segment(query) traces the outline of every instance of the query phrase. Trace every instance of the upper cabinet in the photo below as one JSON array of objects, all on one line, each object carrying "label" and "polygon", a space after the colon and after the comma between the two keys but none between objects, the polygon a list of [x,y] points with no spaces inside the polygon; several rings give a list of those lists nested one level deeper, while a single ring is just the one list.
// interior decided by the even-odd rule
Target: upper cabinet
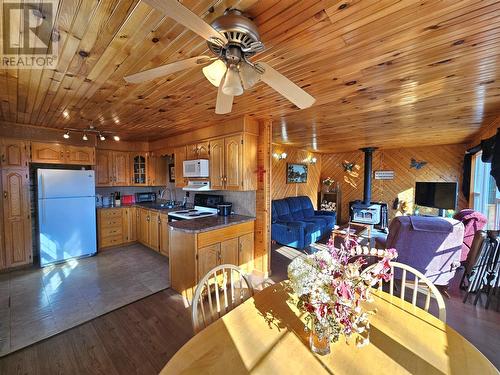
[{"label": "upper cabinet", "polygon": [[148,178],[147,171],[147,153],[132,153],[131,159],[132,167],[132,184],[139,186],[148,186],[147,176]]},{"label": "upper cabinet", "polygon": [[61,164],[90,165],[95,165],[95,151],[93,147],[63,145],[58,143],[51,143],[31,142],[31,161],[34,163]]},{"label": "upper cabinet", "polygon": [[211,188],[215,190],[237,190],[241,191],[250,190],[256,190],[257,186],[256,166],[257,162],[257,137],[253,135],[244,133],[227,137],[215,139],[210,141],[210,174]]},{"label": "upper cabinet", "polygon": [[187,153],[186,151],[187,147],[185,146],[181,146],[183,147],[178,147],[174,149],[175,176],[175,186],[178,187],[182,188],[182,187],[186,186],[186,181],[184,177],[183,176],[183,162],[188,159],[186,157]]},{"label": "upper cabinet", "polygon": [[106,150],[98,150],[96,158],[97,159],[96,168],[96,186],[125,186],[130,185],[129,178],[129,155],[127,152],[123,152]]},{"label": "upper cabinet", "polygon": [[148,158],[149,162],[149,171],[148,184],[151,186],[164,186],[168,184],[167,169],[168,171],[167,161],[165,157],[151,153]]},{"label": "upper cabinet", "polygon": [[7,139],[3,139],[0,143],[0,166],[3,168],[22,168],[27,167],[29,158],[28,147],[29,143],[19,140]]},{"label": "upper cabinet", "polygon": [[206,142],[202,142],[194,144],[187,145],[186,148],[186,158],[185,160],[208,159],[209,159],[209,154],[210,152],[209,143],[208,141]]}]

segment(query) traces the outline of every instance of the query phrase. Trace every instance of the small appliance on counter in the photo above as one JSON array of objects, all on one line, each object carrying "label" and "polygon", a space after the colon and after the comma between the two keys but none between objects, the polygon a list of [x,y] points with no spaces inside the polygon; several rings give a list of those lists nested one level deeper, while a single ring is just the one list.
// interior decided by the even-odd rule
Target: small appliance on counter
[{"label": "small appliance on counter", "polygon": [[139,193],[135,193],[135,202],[138,203],[151,202],[155,202],[156,200],[156,194],[152,192],[141,192]]},{"label": "small appliance on counter", "polygon": [[131,194],[132,195],[123,195],[121,198],[121,203],[124,205],[131,205],[135,203],[135,195]]},{"label": "small appliance on counter", "polygon": [[103,196],[100,194],[96,194],[96,207],[102,207],[103,205]]},{"label": "small appliance on counter", "polygon": [[102,207],[111,207],[113,205],[112,202],[111,196],[107,195],[108,196],[102,196]]},{"label": "small appliance on counter", "polygon": [[223,202],[217,205],[217,212],[219,216],[227,216],[231,215],[232,211],[232,203],[230,202]]}]

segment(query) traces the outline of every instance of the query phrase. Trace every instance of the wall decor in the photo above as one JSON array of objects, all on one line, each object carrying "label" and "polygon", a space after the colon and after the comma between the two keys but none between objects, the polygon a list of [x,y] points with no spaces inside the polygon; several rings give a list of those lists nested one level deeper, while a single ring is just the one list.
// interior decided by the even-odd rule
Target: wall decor
[{"label": "wall decor", "polygon": [[169,181],[173,183],[175,182],[175,166],[173,163],[168,165],[169,171]]},{"label": "wall decor", "polygon": [[427,161],[417,161],[416,159],[412,158],[411,157],[410,168],[414,168],[418,170],[424,167],[427,163]]},{"label": "wall decor", "polygon": [[377,180],[393,180],[395,175],[394,171],[392,170],[380,170],[374,172],[374,178]]},{"label": "wall decor", "polygon": [[345,172],[352,172],[354,167],[356,166],[355,162],[348,162],[346,161],[342,162],[342,164],[343,167]]},{"label": "wall decor", "polygon": [[308,167],[306,164],[297,164],[287,163],[287,183],[307,183]]}]

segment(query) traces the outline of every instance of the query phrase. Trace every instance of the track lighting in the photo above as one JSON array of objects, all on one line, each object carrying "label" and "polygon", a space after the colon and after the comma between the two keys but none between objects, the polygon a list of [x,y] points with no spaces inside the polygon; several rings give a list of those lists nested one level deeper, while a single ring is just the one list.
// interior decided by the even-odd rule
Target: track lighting
[{"label": "track lighting", "polygon": [[101,141],[105,141],[105,139],[106,139],[104,135],[100,134],[99,133],[99,138]]},{"label": "track lighting", "polygon": [[86,134],[87,133],[83,133],[82,140],[87,141],[88,139],[88,138]]},{"label": "track lighting", "polygon": [[64,128],[65,134],[64,132],[63,136],[66,140],[70,138],[70,132],[82,133],[81,138],[84,141],[88,141],[88,135],[91,134],[93,135],[101,141],[105,141],[107,136],[111,137],[112,136],[114,141],[120,141],[120,137],[117,135],[112,135],[112,133],[107,131],[101,131],[95,128],[94,126],[90,125],[89,128],[85,129],[68,128]]},{"label": "track lighting", "polygon": [[68,131],[66,132],[65,132],[63,136],[65,139],[69,139],[70,137],[69,131]]}]

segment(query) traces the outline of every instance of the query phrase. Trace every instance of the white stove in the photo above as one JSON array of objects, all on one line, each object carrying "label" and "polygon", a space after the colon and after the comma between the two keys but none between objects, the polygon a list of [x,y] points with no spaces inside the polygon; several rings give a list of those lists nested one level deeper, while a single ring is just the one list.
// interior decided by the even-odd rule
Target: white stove
[{"label": "white stove", "polygon": [[212,208],[200,206],[195,206],[194,209],[190,209],[175,211],[168,213],[169,219],[170,221],[183,220],[187,220],[216,215],[217,213],[217,208]]},{"label": "white stove", "polygon": [[217,205],[223,202],[223,195],[201,194],[195,194],[194,199],[194,209],[187,209],[170,212],[168,215],[169,221],[184,220],[188,220],[217,215]]}]

